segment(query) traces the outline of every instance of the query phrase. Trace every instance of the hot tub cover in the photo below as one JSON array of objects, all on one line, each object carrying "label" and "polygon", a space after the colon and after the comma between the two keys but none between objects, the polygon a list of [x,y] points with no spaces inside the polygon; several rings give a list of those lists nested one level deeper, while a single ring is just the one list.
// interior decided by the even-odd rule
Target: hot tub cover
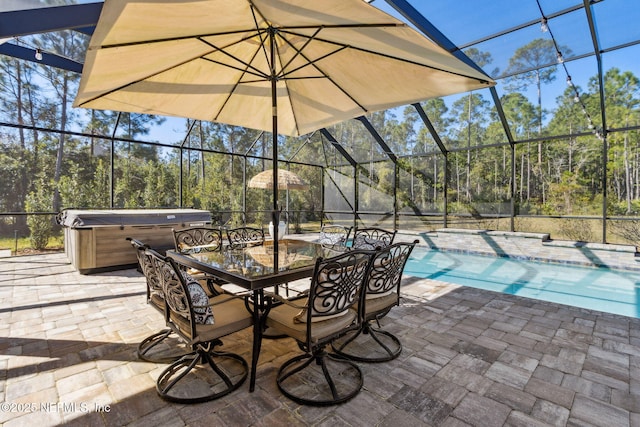
[{"label": "hot tub cover", "polygon": [[154,225],[181,223],[190,224],[211,223],[211,214],[208,210],[186,209],[126,209],[104,210],[80,210],[70,209],[64,210],[58,215],[57,220],[60,225],[71,228],[92,228],[98,226]]}]

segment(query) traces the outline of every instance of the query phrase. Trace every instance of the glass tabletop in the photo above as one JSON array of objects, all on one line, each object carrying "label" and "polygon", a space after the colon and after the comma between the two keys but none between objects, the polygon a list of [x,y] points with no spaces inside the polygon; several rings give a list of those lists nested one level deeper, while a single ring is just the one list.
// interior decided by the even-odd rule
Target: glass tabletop
[{"label": "glass tabletop", "polygon": [[180,254],[172,252],[171,256],[181,261],[190,259],[196,262],[187,262],[188,265],[228,279],[228,275],[241,279],[240,285],[244,285],[250,288],[254,288],[257,281],[268,278],[276,278],[269,281],[270,284],[294,279],[293,275],[302,277],[311,276],[317,257],[329,258],[340,254],[349,248],[324,245],[318,243],[299,240],[283,239],[278,242],[278,270],[274,270],[274,248],[273,241],[267,240],[263,244],[223,246],[214,250],[203,247],[194,247]]}]

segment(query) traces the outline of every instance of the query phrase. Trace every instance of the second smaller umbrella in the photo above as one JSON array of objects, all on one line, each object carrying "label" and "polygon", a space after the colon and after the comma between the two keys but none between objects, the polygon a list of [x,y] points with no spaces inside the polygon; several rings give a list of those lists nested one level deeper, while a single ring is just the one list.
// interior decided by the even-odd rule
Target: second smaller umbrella
[{"label": "second smaller umbrella", "polygon": [[[285,169],[278,169],[278,190],[304,190],[308,189],[308,186],[301,177]],[[262,172],[252,177],[248,184],[248,187],[252,188],[273,189],[273,171],[270,169]]]},{"label": "second smaller umbrella", "polygon": [[[278,190],[305,190],[309,187],[303,179],[294,173],[284,169],[278,169]],[[273,170],[269,169],[259,173],[250,179],[248,185],[249,188],[273,189]],[[286,233],[286,222],[280,221],[278,229],[278,239],[282,239]],[[269,227],[269,232],[272,238],[274,237],[273,222],[270,222]],[[286,211],[288,215],[288,204],[289,198],[287,193],[286,200]]]}]

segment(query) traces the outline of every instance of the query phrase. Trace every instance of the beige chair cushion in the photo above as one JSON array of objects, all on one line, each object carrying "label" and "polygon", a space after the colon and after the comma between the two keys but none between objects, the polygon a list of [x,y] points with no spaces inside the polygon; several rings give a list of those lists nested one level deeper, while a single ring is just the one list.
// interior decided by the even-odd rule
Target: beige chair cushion
[{"label": "beige chair cushion", "polygon": [[377,294],[382,296],[380,297],[366,300],[365,305],[366,316],[387,310],[389,308],[396,305],[398,301],[397,293],[393,292],[385,295],[381,294]]},{"label": "beige chair cushion", "polygon": [[391,289],[387,291],[382,293],[366,293],[365,298],[368,300],[373,299],[380,298],[393,294],[395,294],[394,289]]},{"label": "beige chair cushion", "polygon": [[[315,323],[343,316],[348,312],[346,310],[339,313],[323,316],[311,316],[311,322]],[[307,309],[301,309],[294,317],[294,322],[299,323],[307,323]]]},{"label": "beige chair cushion", "polygon": [[[342,316],[346,314],[346,310],[339,313],[323,316],[311,316],[311,322],[319,322]],[[297,323],[307,323],[307,308],[303,308],[294,316],[293,320]],[[306,306],[308,303],[308,299],[299,299],[295,300],[295,305],[300,306]]]},{"label": "beige chair cushion", "polygon": [[[254,323],[251,315],[247,310],[242,299],[234,298],[227,295],[221,295],[209,299],[213,303],[225,300],[225,302],[213,306],[216,320],[215,324],[211,325],[204,325],[200,324],[196,325],[196,331],[199,338],[197,341],[204,342],[222,337],[250,326]],[[172,318],[175,322],[181,332],[186,336],[190,336],[190,325],[186,318],[180,317],[178,319]]]},{"label": "beige chair cushion", "polygon": [[[267,317],[266,324],[295,339],[302,342],[306,342],[306,336],[307,324],[295,321],[294,318],[300,313],[300,309],[283,303],[282,305],[272,308]],[[354,310],[346,310],[344,313],[332,318],[324,318],[311,324],[311,342],[317,342],[322,339],[348,327],[354,322],[357,316]]]},{"label": "beige chair cushion", "polygon": [[188,268],[186,271],[188,275],[192,276],[193,277],[198,276],[203,274],[204,273],[200,270],[193,268]]}]

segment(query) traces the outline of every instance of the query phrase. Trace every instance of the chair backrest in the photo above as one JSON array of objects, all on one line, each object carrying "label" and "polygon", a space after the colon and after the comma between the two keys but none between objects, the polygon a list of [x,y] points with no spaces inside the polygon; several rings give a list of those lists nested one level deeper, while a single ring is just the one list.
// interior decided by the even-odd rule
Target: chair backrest
[{"label": "chair backrest", "polygon": [[226,232],[229,243],[232,247],[235,247],[247,245],[260,245],[264,243],[265,237],[264,230],[262,229],[250,227],[237,227],[239,228],[229,229]]},{"label": "chair backrest", "polygon": [[374,250],[379,248],[383,248],[392,244],[394,240],[397,230],[390,231],[381,228],[371,227],[369,228],[355,229],[352,247],[356,249]]},{"label": "chair backrest", "polygon": [[376,251],[372,259],[370,268],[367,277],[365,291],[366,293],[365,300],[384,296],[395,293],[395,306],[399,301],[400,287],[403,270],[410,255],[418,241],[416,240],[411,243],[397,243],[386,247]]},{"label": "chair backrest", "polygon": [[197,336],[197,328],[199,324],[214,324],[213,311],[209,305],[209,298],[199,283],[185,275],[171,258],[165,257],[148,248],[145,253],[150,259],[160,278],[168,313],[167,322],[170,327],[187,342],[192,342]]},{"label": "chair backrest", "polygon": [[335,245],[339,245],[344,246],[348,240],[350,233],[352,228],[340,225],[324,225],[321,229],[318,242],[322,244]]},{"label": "chair backrest", "polygon": [[163,299],[163,291],[161,282],[150,257],[146,252],[149,246],[136,239],[128,237],[127,239],[135,249],[138,262],[140,269],[145,277],[147,285],[147,299],[149,302],[155,293]]},{"label": "chair backrest", "polygon": [[[316,262],[309,291],[307,308],[296,317],[301,321],[306,317],[307,329],[307,341],[311,346],[312,326],[314,322],[337,318],[346,314],[350,308],[358,304],[363,296],[362,288],[367,274],[371,258],[371,252],[353,250],[328,259],[318,258]],[[346,326],[358,327],[359,323],[358,318],[354,323]]]},{"label": "chair backrest", "polygon": [[222,232],[218,229],[207,227],[189,227],[191,228],[178,229],[180,230],[173,229],[173,234],[176,252],[184,252],[190,250],[216,250],[220,248],[222,244]]}]

